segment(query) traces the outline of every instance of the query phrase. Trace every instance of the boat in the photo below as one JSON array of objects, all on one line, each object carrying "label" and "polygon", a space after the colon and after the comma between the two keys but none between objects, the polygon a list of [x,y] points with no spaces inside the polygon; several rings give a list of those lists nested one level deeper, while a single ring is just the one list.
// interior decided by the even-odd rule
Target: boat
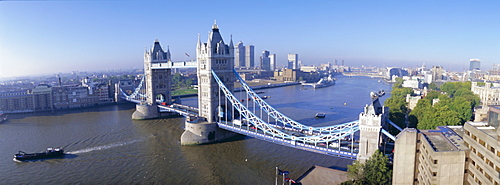
[{"label": "boat", "polygon": [[4,113],[0,111],[0,123],[1,123],[7,120],[7,115],[3,114]]},{"label": "boat", "polygon": [[63,149],[59,148],[46,148],[48,149],[44,152],[40,153],[28,153],[21,151],[14,155],[14,160],[17,161],[37,160],[39,159],[58,158],[62,157],[64,156],[64,152]]},{"label": "boat", "polygon": [[325,118],[326,114],[322,112],[318,113],[317,112],[315,116],[316,120],[318,118]]},{"label": "boat", "polygon": [[317,83],[313,84],[313,88],[315,89],[320,88],[327,87],[335,84],[335,79],[330,76],[332,75],[330,75],[326,78],[321,78]]}]

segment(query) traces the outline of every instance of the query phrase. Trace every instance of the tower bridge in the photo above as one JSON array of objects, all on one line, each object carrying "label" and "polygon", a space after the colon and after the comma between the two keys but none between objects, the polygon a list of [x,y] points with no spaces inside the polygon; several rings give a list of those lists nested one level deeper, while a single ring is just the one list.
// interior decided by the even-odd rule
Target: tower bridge
[{"label": "tower bridge", "polygon": [[[240,134],[286,146],[328,155],[351,159],[366,160],[381,146],[381,141],[388,139],[395,139],[387,130],[389,125],[399,127],[388,120],[389,109],[382,106],[376,96],[359,116],[359,120],[325,127],[315,127],[302,124],[292,119],[275,109],[259,96],[252,89],[238,74],[234,69],[234,47],[232,37],[227,45],[221,35],[217,24],[214,24],[206,42],[201,42],[199,34],[196,49],[196,61],[182,62],[171,62],[169,48],[165,52],[156,39],[153,47],[145,52],[144,59],[144,77],[133,93],[127,94],[118,85],[117,92],[122,99],[137,103],[136,110],[132,115],[132,119],[155,119],[165,112],[180,114],[186,117],[185,130],[181,137],[181,145],[193,145],[204,144],[221,141]],[[196,68],[198,81],[198,108],[175,103],[173,103],[171,95],[171,70],[176,68]],[[234,96],[234,82],[239,82],[242,86],[241,90],[248,101],[244,103]],[[359,141],[355,141],[353,135],[359,131]]]}]

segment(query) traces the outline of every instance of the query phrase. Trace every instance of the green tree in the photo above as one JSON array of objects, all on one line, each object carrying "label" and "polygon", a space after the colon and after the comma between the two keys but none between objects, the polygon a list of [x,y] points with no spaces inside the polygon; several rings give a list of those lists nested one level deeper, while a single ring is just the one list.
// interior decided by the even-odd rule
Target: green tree
[{"label": "green tree", "polygon": [[457,112],[461,121],[462,124],[470,120],[471,120],[472,116],[471,102],[467,101],[468,100],[463,97],[455,97],[450,105],[450,109],[453,111]]},{"label": "green tree", "polygon": [[434,83],[430,83],[428,86],[428,89],[433,90],[438,90],[438,86]]},{"label": "green tree", "polygon": [[356,161],[352,165],[348,165],[348,175],[352,180],[341,183],[344,184],[348,184],[363,185],[367,184],[374,185],[386,185],[392,183],[392,166],[388,165],[389,160],[387,156],[385,156],[381,151],[376,151],[370,158],[363,163]]},{"label": "green tree", "polygon": [[432,101],[432,100],[437,98],[442,94],[438,91],[429,91],[425,97],[424,98]]},{"label": "green tree", "polygon": [[403,78],[398,77],[394,80],[398,83],[403,84],[404,80]]}]

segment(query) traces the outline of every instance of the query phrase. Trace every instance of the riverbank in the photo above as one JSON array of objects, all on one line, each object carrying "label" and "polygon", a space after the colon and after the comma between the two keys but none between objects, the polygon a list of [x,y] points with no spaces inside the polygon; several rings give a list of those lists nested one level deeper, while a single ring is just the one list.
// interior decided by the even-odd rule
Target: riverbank
[{"label": "riverbank", "polygon": [[[264,80],[260,81],[251,81],[246,83],[254,90],[265,89],[281,87],[287,86],[298,85],[301,83],[297,82],[278,82],[270,80]],[[177,95],[173,96],[173,98],[177,98],[178,97],[182,98],[187,97],[193,97],[199,95],[196,93],[192,94]],[[236,82],[234,91],[237,92],[239,92],[243,90],[240,83],[238,82]]]}]

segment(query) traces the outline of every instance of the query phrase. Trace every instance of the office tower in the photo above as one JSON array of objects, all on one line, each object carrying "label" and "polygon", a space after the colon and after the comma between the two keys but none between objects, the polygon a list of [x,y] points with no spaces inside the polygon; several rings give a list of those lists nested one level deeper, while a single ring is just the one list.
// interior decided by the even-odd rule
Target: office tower
[{"label": "office tower", "polygon": [[249,45],[245,46],[245,66],[248,70],[249,69],[254,67],[254,46],[252,45]]},{"label": "office tower", "polygon": [[288,68],[291,69],[299,69],[298,62],[298,54],[288,54]]},{"label": "office tower", "polygon": [[237,68],[244,67],[245,65],[245,48],[243,44],[244,43],[240,41],[236,46],[235,49],[235,57],[234,61],[236,69]]},{"label": "office tower", "polygon": [[269,55],[270,61],[270,70],[273,71],[276,69],[276,54],[271,54]]},{"label": "office tower", "polygon": [[270,57],[269,51],[265,50],[266,51],[263,51],[261,58],[260,65],[262,70],[269,71],[271,70],[270,63],[270,59],[269,55]]},{"label": "office tower", "polygon": [[475,70],[480,70],[480,60],[478,59],[470,59],[470,67],[469,69],[470,71]]},{"label": "office tower", "polygon": [[432,70],[431,68],[432,76],[432,82],[438,81],[443,79],[443,70],[441,66],[433,66]]}]

